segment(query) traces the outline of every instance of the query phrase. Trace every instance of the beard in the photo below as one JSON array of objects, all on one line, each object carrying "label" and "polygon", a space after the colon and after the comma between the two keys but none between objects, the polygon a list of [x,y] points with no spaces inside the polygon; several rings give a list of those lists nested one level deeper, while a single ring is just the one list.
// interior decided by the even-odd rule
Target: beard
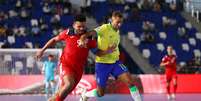
[{"label": "beard", "polygon": [[76,33],[78,34],[82,34],[86,33],[86,30],[77,30]]}]

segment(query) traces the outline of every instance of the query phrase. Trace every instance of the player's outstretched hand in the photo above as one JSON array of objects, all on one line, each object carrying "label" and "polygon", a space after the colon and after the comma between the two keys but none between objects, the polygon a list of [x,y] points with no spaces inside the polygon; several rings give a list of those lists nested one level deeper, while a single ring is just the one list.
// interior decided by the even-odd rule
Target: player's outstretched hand
[{"label": "player's outstretched hand", "polygon": [[169,61],[168,62],[167,61],[165,65],[168,65],[172,63]]},{"label": "player's outstretched hand", "polygon": [[115,50],[117,46],[116,44],[112,44],[114,45],[110,45],[107,50],[108,53],[112,53],[114,50],[115,52]]},{"label": "player's outstretched hand", "polygon": [[37,50],[36,57],[37,61],[38,60],[42,57],[43,53],[42,49],[41,51],[40,49],[38,52]]}]

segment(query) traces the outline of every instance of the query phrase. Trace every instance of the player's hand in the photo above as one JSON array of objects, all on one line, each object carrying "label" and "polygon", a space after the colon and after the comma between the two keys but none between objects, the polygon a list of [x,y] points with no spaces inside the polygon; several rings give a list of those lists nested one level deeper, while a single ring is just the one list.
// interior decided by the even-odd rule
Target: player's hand
[{"label": "player's hand", "polygon": [[77,41],[78,47],[82,47],[87,48],[87,46],[88,40],[86,39],[81,39]]},{"label": "player's hand", "polygon": [[169,65],[171,62],[170,63],[169,61],[165,63],[165,65]]},{"label": "player's hand", "polygon": [[37,50],[36,57],[37,61],[38,60],[42,57],[43,53],[42,49],[41,51],[40,49],[38,52]]},{"label": "player's hand", "polygon": [[110,53],[114,52],[117,46],[116,44],[112,44],[114,45],[110,45],[107,49],[107,52]]}]

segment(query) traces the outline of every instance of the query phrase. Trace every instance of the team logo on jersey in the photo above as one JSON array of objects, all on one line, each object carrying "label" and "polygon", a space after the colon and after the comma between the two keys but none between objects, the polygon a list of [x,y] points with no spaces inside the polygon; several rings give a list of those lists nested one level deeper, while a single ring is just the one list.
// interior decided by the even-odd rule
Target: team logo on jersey
[{"label": "team logo on jersey", "polygon": [[[78,40],[77,41],[77,45],[79,48],[82,44],[83,45],[83,43],[80,42],[82,41]],[[88,43],[88,39],[87,38],[84,42],[84,44],[86,44]]]}]

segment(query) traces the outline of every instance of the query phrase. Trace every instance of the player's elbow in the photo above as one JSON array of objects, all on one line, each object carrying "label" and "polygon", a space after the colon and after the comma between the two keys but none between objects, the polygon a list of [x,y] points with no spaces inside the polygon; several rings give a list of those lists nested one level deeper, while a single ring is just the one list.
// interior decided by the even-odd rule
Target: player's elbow
[{"label": "player's elbow", "polygon": [[161,62],[160,67],[163,67],[165,65],[162,63]]},{"label": "player's elbow", "polygon": [[53,41],[54,43],[59,41],[58,37],[54,37],[50,40]]},{"label": "player's elbow", "polygon": [[52,46],[53,45],[59,41],[57,37],[53,37],[53,38],[49,40],[49,42]]}]

